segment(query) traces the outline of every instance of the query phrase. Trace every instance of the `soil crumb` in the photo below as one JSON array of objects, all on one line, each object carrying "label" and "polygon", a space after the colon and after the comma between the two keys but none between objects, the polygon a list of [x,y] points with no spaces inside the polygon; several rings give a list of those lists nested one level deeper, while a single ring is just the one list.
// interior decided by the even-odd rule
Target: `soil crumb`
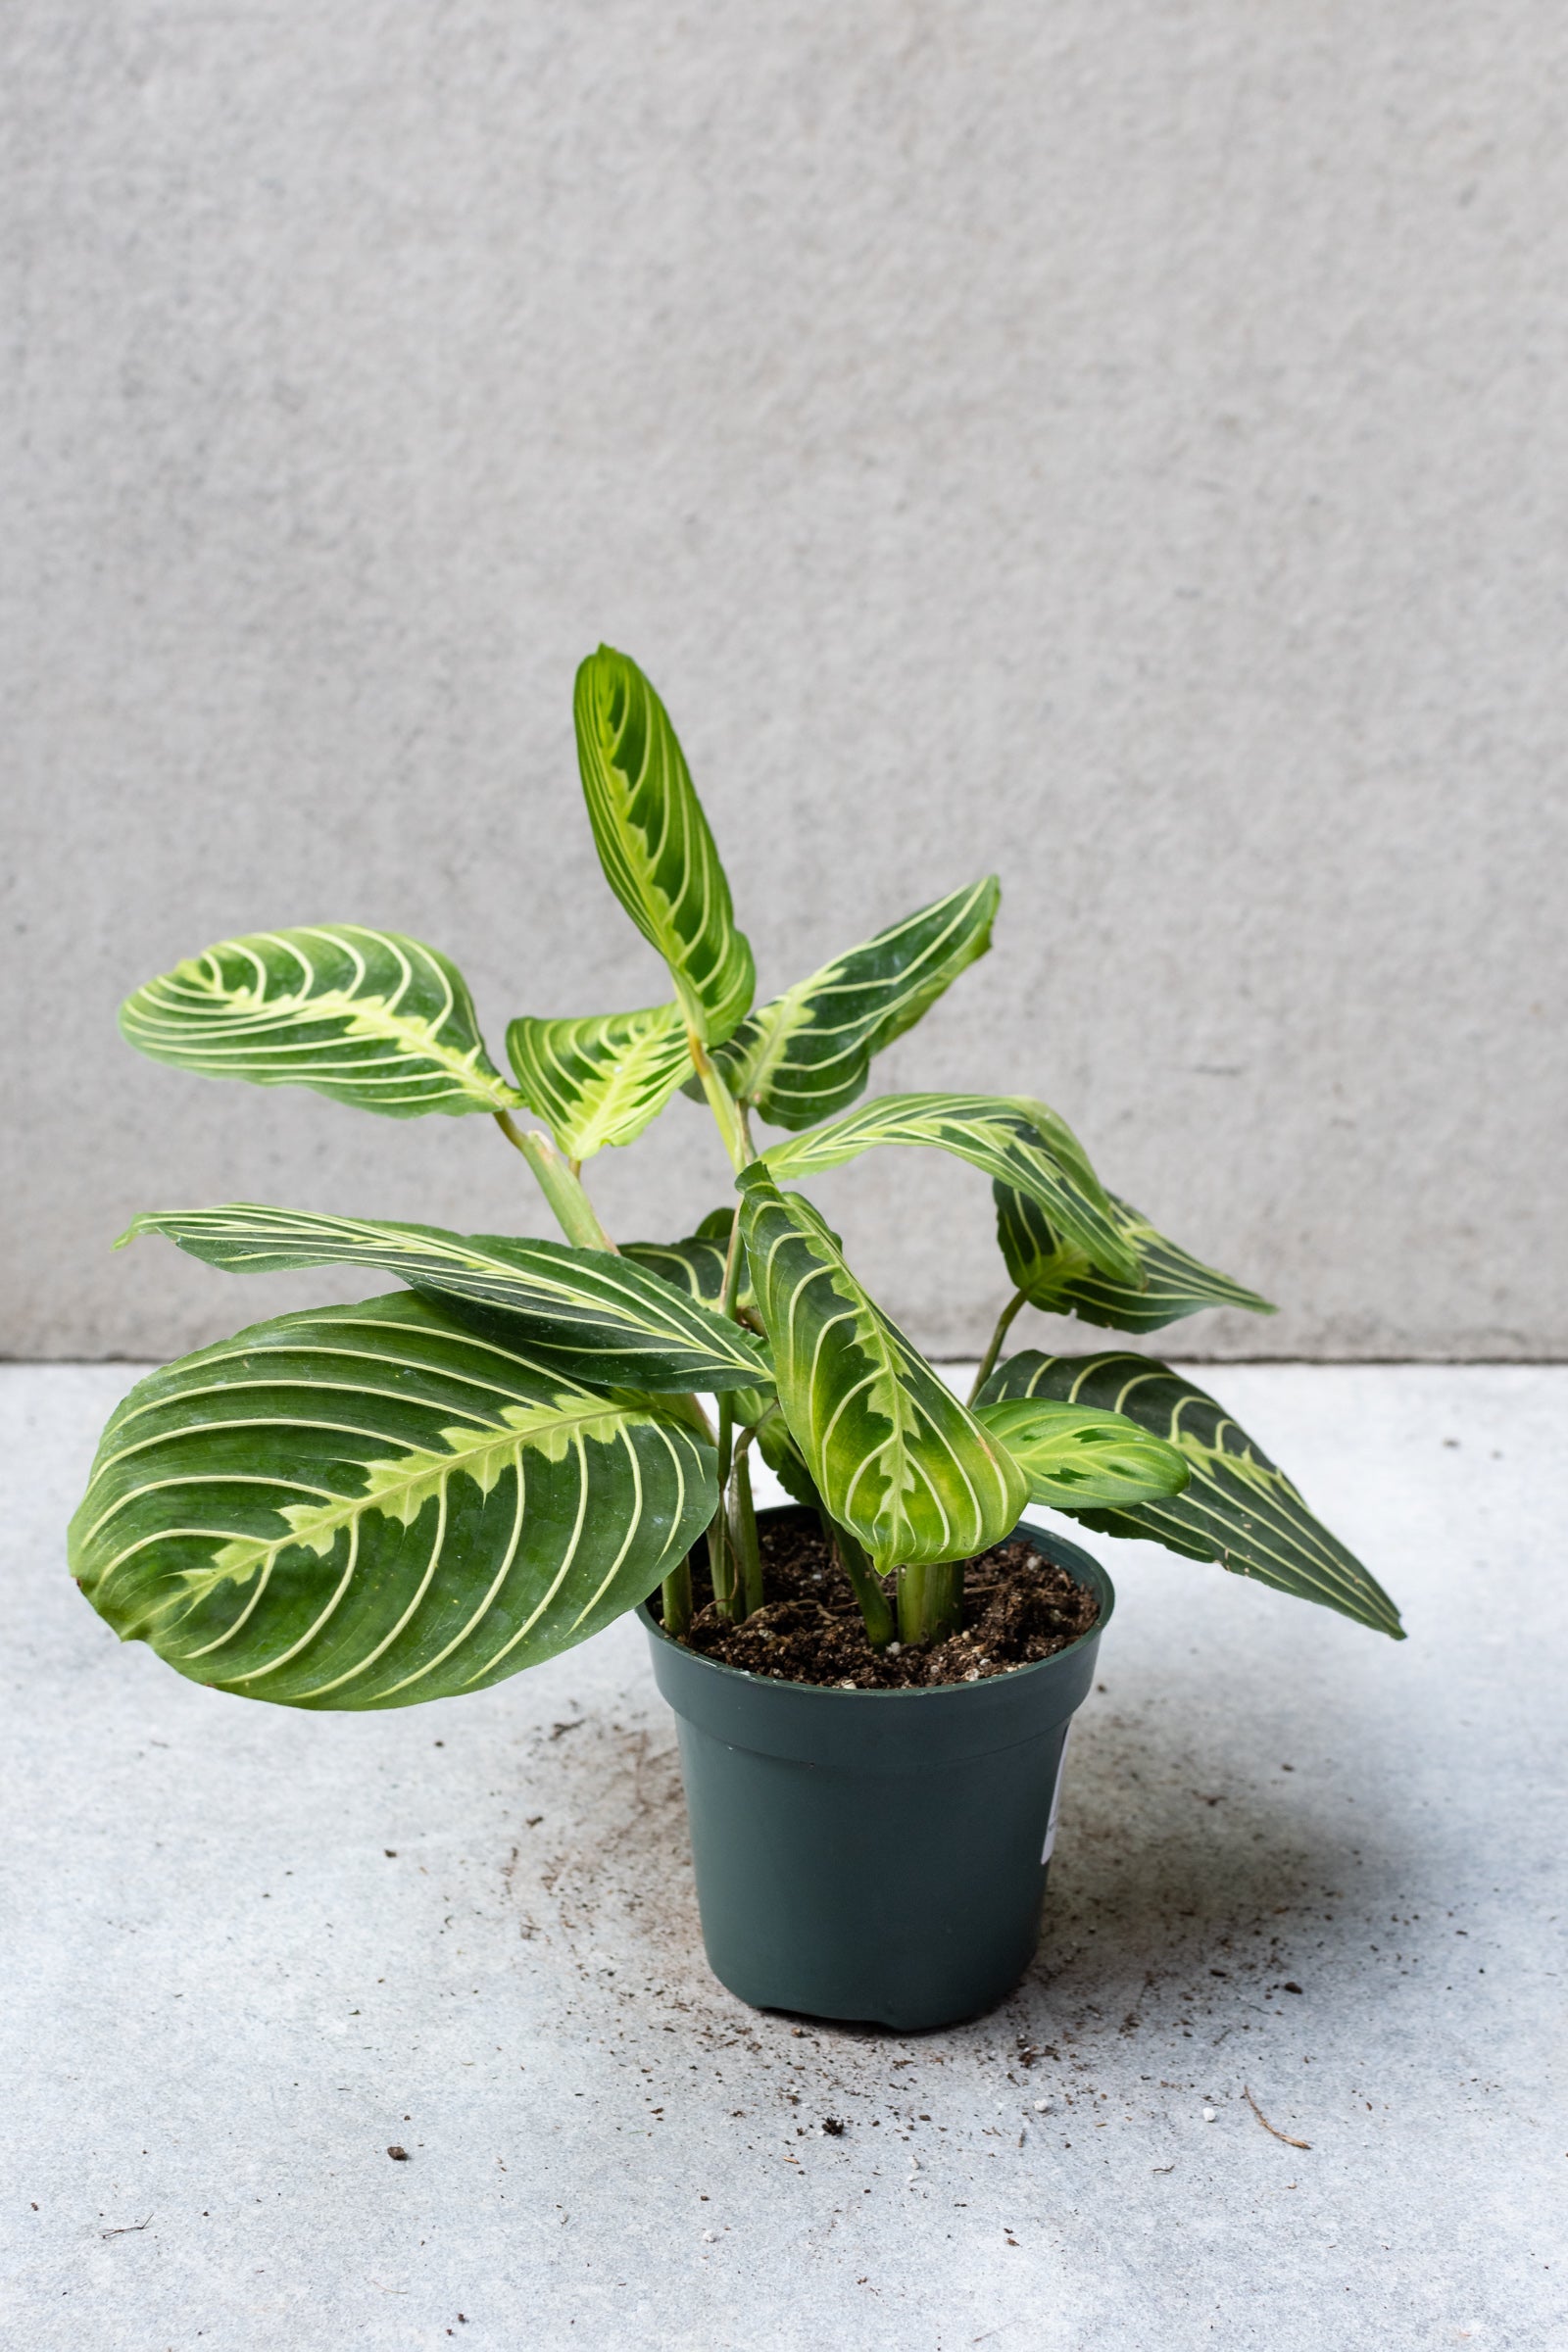
[{"label": "soil crumb", "polygon": [[[1096,1595],[1023,1539],[1013,1538],[965,1563],[963,1630],[940,1643],[875,1651],[869,1646],[857,1600],[811,1511],[789,1509],[759,1516],[764,1605],[739,1624],[727,1624],[715,1613],[702,1545],[692,1555],[695,1614],[685,1645],[719,1662],[774,1679],[868,1690],[926,1687],[986,1679],[1049,1657],[1092,1629],[1100,1613]],[[649,1607],[661,1613],[657,1592]]]}]

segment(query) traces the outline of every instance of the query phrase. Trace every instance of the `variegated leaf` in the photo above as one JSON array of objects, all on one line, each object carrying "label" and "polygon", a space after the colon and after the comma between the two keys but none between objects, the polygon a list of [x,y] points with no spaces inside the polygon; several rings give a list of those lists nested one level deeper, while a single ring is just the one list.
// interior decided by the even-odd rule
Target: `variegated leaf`
[{"label": "variegated leaf", "polygon": [[625,1146],[637,1137],[692,1073],[691,1055],[682,1008],[675,1003],[627,1013],[568,1018],[516,1018],[509,1025],[506,1044],[514,1074],[529,1107],[547,1123],[562,1152],[581,1162],[608,1146]]},{"label": "variegated leaf", "polygon": [[780,1410],[776,1410],[761,1420],[758,1430],[757,1445],[767,1466],[793,1499],[819,1511],[823,1508],[821,1496],[803,1455]]},{"label": "variegated leaf", "polygon": [[780,1193],[760,1162],[742,1174],[742,1229],[759,1306],[769,1337],[780,1407],[830,1514],[864,1544],[878,1570],[967,1558],[1009,1534],[1027,1497],[1027,1483],[1005,1448],[989,1436],[858,1283],[820,1216],[800,1195]]},{"label": "variegated leaf", "polygon": [[1189,1483],[1180,1494],[1116,1509],[1072,1509],[1088,1525],[1109,1534],[1155,1541],[1192,1557],[1216,1560],[1233,1572],[1332,1607],[1367,1626],[1402,1639],[1397,1609],[1360,1562],[1311,1515],[1296,1488],[1211,1396],[1161,1363],[1125,1351],[1069,1357],[1025,1350],[1000,1366],[980,1393],[983,1403],[1022,1396],[1097,1405],[1123,1414],[1172,1444],[1188,1463]]},{"label": "variegated leaf", "polygon": [[222,941],[135,991],[121,1009],[121,1029],[129,1043],[151,1057],[209,1076],[235,1078],[262,1085],[305,1085],[354,1106],[394,1117],[498,1111],[516,1106],[521,1099],[488,1060],[467,987],[454,965],[436,951],[400,935],[342,924],[276,931]]},{"label": "variegated leaf", "polygon": [[[669,1244],[636,1242],[620,1246],[620,1254],[687,1292],[693,1298],[715,1307],[721,1301],[734,1208],[724,1206],[706,1215],[693,1236]],[[751,1308],[755,1303],[743,1252],[734,1300],[738,1308]]]},{"label": "variegated leaf", "polygon": [[872,1056],[909,1029],[961,972],[988,951],[1001,887],[993,875],[929,905],[821,968],[750,1016],[712,1057],[730,1091],[771,1123],[798,1131],[847,1106],[864,1090]]},{"label": "variegated leaf", "polygon": [[1143,1214],[1113,1194],[1106,1195],[1116,1228],[1138,1257],[1148,1286],[1140,1290],[1096,1268],[1081,1247],[1059,1236],[1037,1201],[1000,1180],[994,1185],[1000,1245],[1011,1279],[1030,1303],[1044,1311],[1075,1315],[1090,1324],[1137,1333],[1151,1332],[1205,1308],[1227,1306],[1266,1315],[1276,1311],[1268,1302],[1233,1279],[1204,1264],[1160,1234]]},{"label": "variegated leaf", "polygon": [[691,1237],[670,1244],[633,1243],[621,1245],[619,1254],[686,1292],[695,1299],[716,1305],[721,1298],[727,1250],[723,1242]]},{"label": "variegated leaf", "polygon": [[403,1292],[360,1305],[315,1309],[254,1327],[142,1380],[112,1416],[70,1536],[71,1569],[95,1608],[123,1639],[141,1639],[185,1677],[251,1697],[320,1709],[387,1708],[481,1689],[583,1640],[640,1601],[682,1557],[716,1506],[715,1454],[687,1425],[644,1399],[589,1393],[465,1330],[439,1307]]},{"label": "variegated leaf", "polygon": [[1120,1413],[1030,1396],[976,1404],[975,1417],[1005,1446],[1028,1479],[1031,1501],[1057,1507],[1130,1503],[1178,1494],[1189,1484],[1188,1466],[1176,1448]]},{"label": "variegated leaf", "polygon": [[534,1240],[458,1234],[433,1227],[322,1215],[243,1202],[204,1210],[147,1213],[133,1220],[121,1244],[142,1234],[159,1233],[203,1261],[232,1272],[270,1272],[346,1263],[395,1275],[474,1328],[522,1350],[536,1363],[592,1387],[624,1387],[661,1392],[752,1387],[770,1379],[765,1357],[752,1335],[625,1256]]},{"label": "variegated leaf", "polygon": [[629,916],[667,963],[687,1020],[700,1039],[710,1045],[727,1040],[752,1005],[756,971],[749,944],[734,924],[729,887],[672,725],[653,686],[629,658],[603,645],[578,670],[574,709],[580,771],[592,828],[606,876]]},{"label": "variegated leaf", "polygon": [[925,1146],[952,1152],[1035,1200],[1098,1267],[1135,1285],[1141,1279],[1137,1255],[1117,1230],[1106,1196],[1075,1136],[1059,1115],[1033,1098],[932,1093],[880,1096],[835,1120],[770,1147],[760,1157],[776,1179],[799,1178],[842,1164],[867,1149],[883,1145]]}]

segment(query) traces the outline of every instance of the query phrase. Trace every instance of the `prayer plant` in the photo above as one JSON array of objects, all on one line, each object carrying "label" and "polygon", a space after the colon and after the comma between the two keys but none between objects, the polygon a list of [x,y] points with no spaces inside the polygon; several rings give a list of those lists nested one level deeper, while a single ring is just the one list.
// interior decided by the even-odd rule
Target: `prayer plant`
[{"label": "prayer plant", "polygon": [[[664,1625],[679,1633],[692,1610],[689,1551],[706,1530],[717,1609],[739,1619],[763,1598],[749,1472],[754,1446],[791,1493],[819,1511],[859,1600],[872,1643],[933,1640],[956,1625],[963,1560],[1006,1537],[1029,1502],[1052,1505],[1109,1535],[1149,1538],[1398,1635],[1393,1603],[1221,1406],[1183,1376],[1139,1353],[1000,1354],[1023,1303],[1143,1335],[1210,1305],[1270,1311],[1254,1294],[1190,1256],[1101,1182],[1065,1121],[1033,1096],[902,1093],[860,1101],[872,1064],[988,947],[1000,892],[994,877],[952,891],[754,1009],[754,960],[669,717],[637,665],[603,647],[578,671],[574,721],[589,820],[611,889],[669,969],[669,1002],[605,1016],[514,1018],[506,1035],[514,1081],[489,1058],[463,977],[444,956],[408,938],[338,923],[228,939],[138,990],[122,1009],[123,1035],[148,1055],[205,1075],[305,1086],[383,1117],[484,1115],[524,1158],[565,1238],[553,1242],[241,1204],[138,1215],[125,1238],[153,1232],[230,1273],[336,1264],[377,1269],[405,1286],[367,1302],[289,1313],[144,1378],[111,1418],[70,1538],[74,1575],[105,1620],[196,1682],[295,1706],[389,1707],[484,1688],[589,1636],[662,1588]],[[991,1178],[1009,1295],[966,1404],[870,1298],[798,1181],[879,1147],[937,1148]],[[601,1149],[629,1145],[680,1091],[708,1101],[733,1171],[735,1198],[681,1240],[615,1244],[601,1225],[581,1171]],[[783,1131],[760,1149],[754,1120]]]}]

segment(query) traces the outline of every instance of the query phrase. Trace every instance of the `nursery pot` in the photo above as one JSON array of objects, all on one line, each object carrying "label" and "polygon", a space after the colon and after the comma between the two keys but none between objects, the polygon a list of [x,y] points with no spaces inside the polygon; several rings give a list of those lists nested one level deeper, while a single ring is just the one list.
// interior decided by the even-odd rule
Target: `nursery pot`
[{"label": "nursery pot", "polygon": [[724,1985],[751,2006],[917,2030],[952,2023],[990,2008],[1017,1983],[1037,1945],[1070,1718],[1091,1688],[1099,1640],[1114,1605],[1110,1579],[1089,1554],[1054,1534],[1024,1525],[1015,1534],[1095,1592],[1101,1605],[1096,1627],[1051,1658],[974,1683],[892,1690],[857,1690],[773,1680],[707,1659],[666,1635],[645,1607],[657,1684],[675,1711],[704,1940],[710,1968]]}]

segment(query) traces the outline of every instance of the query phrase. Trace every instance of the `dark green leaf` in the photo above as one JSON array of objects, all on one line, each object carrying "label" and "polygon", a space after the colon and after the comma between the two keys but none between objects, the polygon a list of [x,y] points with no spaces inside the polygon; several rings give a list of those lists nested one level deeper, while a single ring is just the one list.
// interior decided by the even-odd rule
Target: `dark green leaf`
[{"label": "dark green leaf", "polygon": [[742,1173],[742,1229],[760,1309],[769,1337],[780,1407],[827,1508],[869,1551],[877,1569],[967,1558],[1009,1534],[1027,1497],[1027,1483],[1007,1452],[974,1419],[857,1282],[817,1212],[797,1195],[781,1194],[760,1161]]},{"label": "dark green leaf", "polygon": [[[694,1298],[716,1307],[722,1297],[730,1231],[735,1211],[726,1206],[704,1217],[693,1236],[671,1243],[639,1242],[622,1245],[620,1254],[686,1292]],[[743,1252],[735,1302],[743,1310],[755,1304]]]},{"label": "dark green leaf", "polygon": [[954,1094],[908,1094],[878,1097],[829,1123],[769,1147],[760,1157],[776,1179],[803,1177],[843,1163],[869,1148],[886,1145],[924,1146],[949,1152],[1034,1199],[1098,1267],[1133,1284],[1141,1278],[1137,1256],[1114,1225],[1108,1200],[1070,1127],[1047,1105],[1031,1098]]},{"label": "dark green leaf", "polygon": [[1010,1278],[1032,1305],[1049,1312],[1074,1315],[1091,1324],[1144,1334],[1209,1307],[1228,1306],[1267,1315],[1276,1311],[1268,1302],[1231,1278],[1207,1266],[1160,1234],[1141,1212],[1113,1194],[1106,1195],[1116,1229],[1138,1258],[1147,1286],[1139,1289],[1093,1266],[1085,1250],[1059,1235],[1037,1200],[1000,1180],[994,1184],[999,1240]]},{"label": "dark green leaf", "polygon": [[1334,1608],[1367,1626],[1402,1639],[1397,1609],[1359,1561],[1314,1518],[1290,1481],[1212,1396],[1161,1363],[1124,1350],[1071,1358],[1025,1350],[999,1367],[980,1394],[984,1403],[1023,1396],[1097,1405],[1125,1415],[1174,1446],[1189,1465],[1189,1486],[1178,1495],[1116,1509],[1073,1511],[1085,1524],[1110,1534],[1152,1540],[1194,1557],[1217,1560],[1231,1571]]},{"label": "dark green leaf", "polygon": [[715,1453],[682,1421],[644,1398],[592,1395],[466,1331],[440,1308],[402,1292],[359,1305],[317,1309],[254,1327],[142,1380],[112,1416],[70,1536],[71,1567],[88,1599],[122,1638],[142,1640],[186,1678],[246,1695],[313,1709],[381,1709],[481,1689],[583,1640],[639,1602],[683,1556],[716,1506]]},{"label": "dark green leaf", "polygon": [[729,1227],[733,1211],[722,1211],[723,1235],[703,1232],[672,1243],[634,1242],[622,1246],[619,1254],[684,1291],[694,1299],[715,1307],[722,1296]]},{"label": "dark green leaf", "polygon": [[798,1131],[845,1107],[864,1090],[872,1056],[912,1026],[961,972],[987,951],[1001,888],[994,875],[934,902],[821,968],[748,1018],[712,1058],[730,1091],[773,1124]]},{"label": "dark green leaf", "polygon": [[485,1334],[588,1386],[659,1391],[718,1390],[767,1383],[765,1356],[750,1334],[623,1255],[540,1241],[451,1233],[439,1228],[296,1212],[246,1202],[198,1211],[151,1213],[136,1218],[122,1240],[157,1232],[204,1261],[231,1272],[268,1272],[347,1263],[393,1274]]}]

